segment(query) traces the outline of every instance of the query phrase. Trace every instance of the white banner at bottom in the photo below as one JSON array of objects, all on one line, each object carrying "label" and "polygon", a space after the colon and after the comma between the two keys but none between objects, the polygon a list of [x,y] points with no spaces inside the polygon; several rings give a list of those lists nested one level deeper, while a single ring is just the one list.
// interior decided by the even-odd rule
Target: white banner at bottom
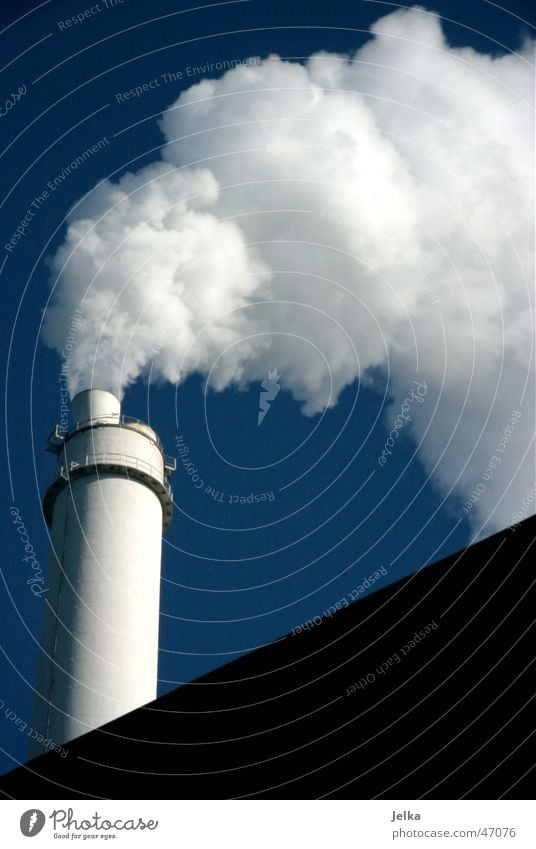
[{"label": "white banner at bottom", "polygon": [[459,849],[470,846],[504,847],[510,849],[533,849],[536,845],[536,829],[533,823],[532,803],[525,801],[373,801],[325,800],[311,801],[259,800],[253,801],[151,800],[20,801],[8,800],[0,804],[2,845],[8,847],[28,846],[28,840],[35,838],[35,847],[61,846],[70,843],[126,847],[187,847],[191,849],[268,849],[325,849],[329,846],[341,849],[380,849],[384,847],[448,847]]}]

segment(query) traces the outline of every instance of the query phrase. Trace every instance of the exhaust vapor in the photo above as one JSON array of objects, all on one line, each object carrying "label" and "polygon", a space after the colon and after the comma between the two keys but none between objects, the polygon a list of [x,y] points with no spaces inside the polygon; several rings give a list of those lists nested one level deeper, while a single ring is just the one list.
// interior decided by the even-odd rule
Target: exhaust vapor
[{"label": "exhaust vapor", "polygon": [[[84,315],[70,370],[71,394],[95,384],[119,394],[138,377],[177,382],[198,371],[216,391],[265,379],[268,368],[278,368],[282,388],[292,393],[309,417],[335,405],[342,390],[357,380],[373,385],[378,368],[390,377],[386,427],[390,429],[414,380],[427,384],[427,398],[403,430],[419,444],[419,457],[443,493],[453,489],[465,503],[495,456],[493,472],[466,512],[495,528],[506,526],[535,482],[527,453],[533,430],[533,274],[534,101],[533,43],[526,41],[518,53],[494,56],[448,45],[436,15],[418,7],[392,12],[372,25],[370,39],[352,55],[318,52],[301,64],[272,55],[262,62],[239,65],[218,79],[204,80],[184,91],[159,120],[164,139],[159,160],[114,182],[105,179],[71,211],[65,240],[53,259],[53,299],[45,318],[44,341],[61,352],[71,314],[80,307]],[[497,449],[506,429],[512,433],[501,454]]]}]

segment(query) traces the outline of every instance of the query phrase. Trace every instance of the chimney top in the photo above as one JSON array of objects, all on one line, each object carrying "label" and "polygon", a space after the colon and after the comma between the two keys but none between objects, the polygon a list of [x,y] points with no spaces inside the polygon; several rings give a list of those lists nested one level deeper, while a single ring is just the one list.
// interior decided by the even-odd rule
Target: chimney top
[{"label": "chimney top", "polygon": [[74,424],[79,426],[87,424],[91,422],[100,422],[112,424],[119,423],[120,419],[120,412],[121,408],[119,399],[112,393],[107,390],[96,388],[92,388],[83,391],[77,394],[72,400],[71,404]]}]

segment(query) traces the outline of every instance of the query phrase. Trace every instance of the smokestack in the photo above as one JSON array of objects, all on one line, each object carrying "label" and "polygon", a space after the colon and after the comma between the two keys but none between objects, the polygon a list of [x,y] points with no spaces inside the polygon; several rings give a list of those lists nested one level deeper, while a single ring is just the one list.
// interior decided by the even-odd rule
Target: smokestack
[{"label": "smokestack", "polygon": [[120,402],[112,393],[97,388],[81,392],[72,400],[73,428],[65,436],[57,426],[47,448],[58,454],[57,475],[45,494],[43,505],[46,521],[51,528],[51,553],[33,725],[38,735],[32,745],[31,757],[42,754],[44,749],[61,745],[156,698],[157,678],[161,537],[172,518],[172,496],[168,478],[175,468],[175,461],[165,459],[159,438],[147,424],[121,416]]}]

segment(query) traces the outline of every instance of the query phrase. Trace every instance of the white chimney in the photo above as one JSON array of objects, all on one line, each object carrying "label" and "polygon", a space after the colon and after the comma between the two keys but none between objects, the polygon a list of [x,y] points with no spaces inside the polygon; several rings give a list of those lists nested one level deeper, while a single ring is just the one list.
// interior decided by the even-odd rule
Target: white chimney
[{"label": "white chimney", "polygon": [[52,547],[45,600],[45,617],[39,662],[33,724],[36,735],[30,756],[42,754],[45,749],[59,746],[156,698],[161,550],[162,531],[166,529],[172,517],[172,495],[167,479],[174,469],[174,461],[166,462],[157,435],[148,425],[121,417],[120,402],[111,392],[93,388],[77,395],[72,401],[73,429],[63,437],[58,427],[48,446],[59,454],[57,476],[46,492],[43,505],[46,520],[51,528]]}]

